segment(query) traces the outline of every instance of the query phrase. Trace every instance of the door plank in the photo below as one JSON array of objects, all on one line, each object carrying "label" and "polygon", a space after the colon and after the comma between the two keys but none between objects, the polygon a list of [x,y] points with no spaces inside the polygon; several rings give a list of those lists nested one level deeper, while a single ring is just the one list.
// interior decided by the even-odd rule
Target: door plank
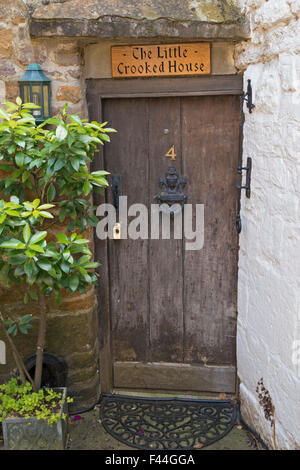
[{"label": "door plank", "polygon": [[[183,315],[182,292],[183,285],[182,278],[182,240],[174,240],[171,231],[171,240],[149,240],[150,247],[149,266],[150,290],[150,335],[151,361],[182,362],[183,358]],[[150,203],[157,204],[153,197],[161,191],[159,184],[160,177],[164,177],[167,170],[171,165],[175,167],[180,175],[181,171],[181,147],[180,124],[180,98],[165,98],[163,99],[149,99],[149,148],[150,170],[149,186],[150,192]],[[165,155],[173,145],[176,155],[174,162],[165,156]]]},{"label": "door plank", "polygon": [[146,363],[148,364],[129,362],[116,362],[114,366],[115,388],[138,389],[166,390],[192,392],[231,393],[235,393],[236,373],[235,367],[227,366],[193,366],[189,365]]},{"label": "door plank", "polygon": [[238,163],[239,109],[239,97],[216,97],[182,98],[182,124],[184,168],[189,183],[188,202],[195,204],[204,204],[205,216],[205,237],[203,250],[197,251],[185,251],[184,271],[185,325],[185,362],[193,363],[198,362],[206,364],[235,364],[235,339],[237,308],[237,267],[238,239],[235,227],[236,201],[236,170]]},{"label": "door plank", "polygon": [[[149,348],[148,313],[149,308],[148,289],[148,240],[139,240],[125,239],[121,240],[109,240],[110,292],[111,301],[112,347],[114,360],[134,360],[143,361],[147,359],[147,352]],[[112,139],[111,143],[105,146],[105,162],[107,171],[121,175],[122,195],[128,196],[128,208],[131,204],[139,202],[147,205],[148,201],[148,129],[148,104],[146,99],[136,100],[125,99],[104,101],[104,119],[109,121],[110,125],[119,131]],[[112,201],[111,187],[107,191],[108,201]],[[121,233],[123,229],[121,224]]]}]

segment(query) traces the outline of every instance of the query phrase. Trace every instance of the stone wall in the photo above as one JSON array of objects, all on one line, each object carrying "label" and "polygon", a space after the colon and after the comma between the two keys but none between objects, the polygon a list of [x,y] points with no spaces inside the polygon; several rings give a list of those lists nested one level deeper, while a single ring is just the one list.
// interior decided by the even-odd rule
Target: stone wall
[{"label": "stone wall", "polygon": [[247,110],[244,134],[244,163],[249,156],[253,159],[252,195],[250,200],[243,198],[243,229],[240,239],[238,339],[238,372],[241,382],[240,389],[243,417],[250,426],[257,430],[268,444],[273,447],[272,430],[259,405],[256,390],[257,381],[263,377],[265,385],[269,391],[275,407],[277,443],[281,449],[300,449],[300,410],[299,406],[300,376],[299,354],[300,324],[299,272],[300,264],[299,235],[300,121],[300,0],[243,0],[242,3],[251,25],[251,40],[237,45],[235,53],[236,65],[244,73],[245,81],[250,78],[253,84],[255,109],[251,115]]},{"label": "stone wall", "polygon": [[[39,40],[32,40],[29,35],[28,17],[29,12],[23,0],[0,0],[0,104],[7,100],[14,101],[19,93],[18,80],[23,74],[28,64],[35,61],[41,65],[46,75],[52,79],[52,106],[54,115],[67,102],[72,113],[77,113],[82,117],[86,117],[85,88],[82,76],[82,52],[76,40],[55,39]],[[74,405],[81,408],[93,404],[99,397],[98,344],[98,326],[96,298],[94,288],[86,295],[65,295],[62,303],[59,309],[53,302],[48,305],[48,325],[46,345],[46,350],[61,356],[65,358],[69,368],[67,384],[71,393],[76,399]],[[23,335],[19,336],[16,342],[20,347],[25,358],[34,353],[37,331],[38,307],[35,303],[24,306],[22,292],[0,290],[0,304],[3,311],[15,315],[33,313],[33,330],[27,336]],[[7,366],[0,365],[0,383],[7,379],[13,367],[12,357],[8,347]],[[63,232],[64,227],[58,229]],[[92,232],[89,237],[92,241]],[[4,336],[0,334],[0,340]]]}]

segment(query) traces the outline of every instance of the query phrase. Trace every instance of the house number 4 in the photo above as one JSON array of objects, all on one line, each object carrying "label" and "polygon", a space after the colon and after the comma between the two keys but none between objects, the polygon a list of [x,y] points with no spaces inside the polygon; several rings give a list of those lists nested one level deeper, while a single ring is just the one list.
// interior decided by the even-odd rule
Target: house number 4
[{"label": "house number 4", "polygon": [[170,160],[175,160],[176,155],[175,152],[175,146],[173,145],[168,151],[165,155],[165,157],[170,158],[172,159]]}]

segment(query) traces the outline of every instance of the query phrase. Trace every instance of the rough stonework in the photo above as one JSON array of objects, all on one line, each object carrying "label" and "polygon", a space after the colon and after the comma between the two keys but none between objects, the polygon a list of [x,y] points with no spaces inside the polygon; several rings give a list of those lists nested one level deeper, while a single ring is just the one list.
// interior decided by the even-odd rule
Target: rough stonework
[{"label": "rough stonework", "polygon": [[70,0],[63,4],[54,3],[36,8],[32,16],[30,31],[33,36],[73,36],[110,38],[115,37],[155,37],[204,38],[237,39],[249,37],[249,29],[245,17],[241,14],[236,1],[230,0],[152,0],[117,0],[113,1],[109,0]]},{"label": "rough stonework", "polygon": [[[28,25],[29,13],[24,2],[20,0],[0,0],[0,106],[6,100],[14,101],[19,94],[18,80],[24,73],[27,65],[32,62],[38,62],[42,67],[46,75],[52,79],[52,106],[54,115],[68,101],[70,112],[77,113],[82,117],[86,117],[85,89],[82,77],[82,53],[76,41],[65,40],[61,41],[54,40],[36,41],[30,38]],[[62,356],[66,359],[69,369],[67,384],[70,392],[76,399],[74,403],[75,407],[80,408],[91,405],[99,399],[98,344],[98,323],[96,298],[94,288],[86,295],[65,295],[63,302],[59,308],[53,303],[48,306],[48,326],[46,342],[46,350]],[[23,302],[23,293],[19,291],[0,289],[0,300],[1,310],[17,316],[27,313],[33,314],[34,320],[34,330],[28,335],[22,335],[16,339],[25,358],[35,353],[37,320],[39,313],[37,306],[33,303],[25,306]],[[8,357],[6,366],[0,365],[0,383],[7,379],[14,366],[10,350],[7,348]],[[2,173],[0,177],[5,177],[6,173]],[[4,336],[0,334],[0,340]]]},{"label": "rough stonework", "polygon": [[299,238],[300,120],[300,2],[283,0],[247,0],[242,2],[251,25],[251,41],[238,44],[235,52],[236,66],[245,73],[245,81],[250,78],[253,86],[255,109],[251,115],[247,110],[244,134],[244,163],[249,156],[253,159],[252,187],[251,200],[243,199],[243,229],[240,240],[238,336],[238,368],[241,385],[242,414],[247,423],[257,430],[269,445],[273,447],[272,430],[258,402],[256,386],[261,377],[270,392],[276,413],[276,436],[279,449],[300,449],[300,410],[299,406],[300,376],[299,352],[300,338],[299,280],[300,262]]}]

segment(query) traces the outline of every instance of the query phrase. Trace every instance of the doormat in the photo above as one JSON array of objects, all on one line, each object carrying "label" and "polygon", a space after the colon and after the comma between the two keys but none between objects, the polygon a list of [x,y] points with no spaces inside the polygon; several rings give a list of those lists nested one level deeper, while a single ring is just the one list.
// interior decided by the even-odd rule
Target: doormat
[{"label": "doormat", "polygon": [[232,403],[228,400],[217,400],[153,399],[115,395],[103,395],[100,408],[100,416],[103,427],[110,434],[118,440],[132,447],[147,450],[183,450],[200,449],[213,443],[222,438],[231,431],[236,422],[237,414],[237,405]]}]

